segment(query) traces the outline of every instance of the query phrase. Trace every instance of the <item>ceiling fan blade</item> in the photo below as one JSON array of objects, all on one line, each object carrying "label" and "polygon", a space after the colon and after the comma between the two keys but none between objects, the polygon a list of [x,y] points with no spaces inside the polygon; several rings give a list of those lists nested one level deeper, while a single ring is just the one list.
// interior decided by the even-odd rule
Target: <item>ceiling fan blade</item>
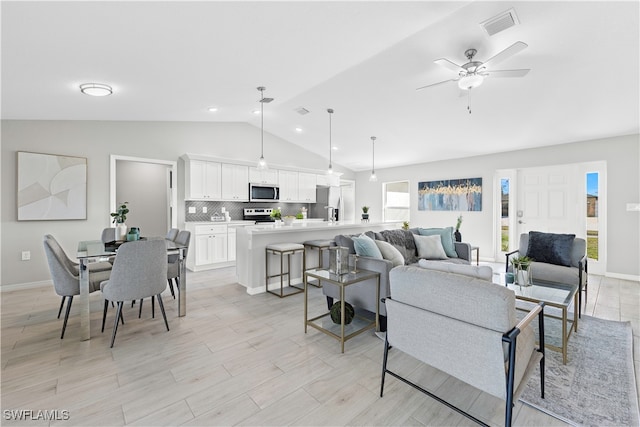
[{"label": "ceiling fan blade", "polygon": [[445,58],[441,58],[436,60],[433,62],[443,67],[451,70],[457,73],[461,71],[465,71],[461,66],[454,63]]},{"label": "ceiling fan blade", "polygon": [[416,90],[421,90],[427,88],[432,87],[449,82],[454,82],[460,80],[458,79],[448,79],[450,80],[446,80],[439,82],[431,84],[417,88]]},{"label": "ceiling fan blade", "polygon": [[529,46],[525,42],[518,41],[512,45],[495,55],[483,63],[485,66],[489,64],[494,65],[508,58]]},{"label": "ceiling fan blade", "polygon": [[515,70],[498,70],[488,71],[487,70],[486,75],[492,77],[522,77],[526,75],[530,70],[531,69],[517,69]]}]

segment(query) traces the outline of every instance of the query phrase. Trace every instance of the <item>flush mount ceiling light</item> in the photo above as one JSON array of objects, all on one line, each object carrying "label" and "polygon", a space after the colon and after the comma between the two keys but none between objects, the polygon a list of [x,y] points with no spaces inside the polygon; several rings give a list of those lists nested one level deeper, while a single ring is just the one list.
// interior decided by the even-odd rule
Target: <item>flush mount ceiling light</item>
[{"label": "flush mount ceiling light", "polygon": [[257,167],[260,170],[265,170],[268,168],[267,163],[264,157],[264,116],[263,112],[264,104],[272,102],[275,99],[271,98],[264,98],[264,90],[267,88],[261,86],[256,89],[259,90],[261,94],[261,99],[259,100],[261,109],[259,113],[261,117],[261,155],[258,162]]},{"label": "flush mount ceiling light", "polygon": [[111,95],[113,91],[111,86],[103,84],[95,83],[86,83],[79,86],[82,93],[92,96],[106,96]]},{"label": "flush mount ceiling light", "polygon": [[375,171],[375,142],[376,138],[377,137],[373,136],[371,137],[372,143],[372,170],[369,179],[370,182],[375,182],[377,181],[377,177]]},{"label": "flush mount ceiling light", "polygon": [[209,107],[208,110],[210,112],[217,112],[218,110],[218,108],[216,107]]},{"label": "flush mount ceiling light", "polygon": [[331,117],[334,112],[334,110],[330,108],[326,110],[329,114],[329,164],[327,172],[327,174],[331,174],[333,173],[332,162],[332,143],[331,139],[332,135],[332,126]]}]

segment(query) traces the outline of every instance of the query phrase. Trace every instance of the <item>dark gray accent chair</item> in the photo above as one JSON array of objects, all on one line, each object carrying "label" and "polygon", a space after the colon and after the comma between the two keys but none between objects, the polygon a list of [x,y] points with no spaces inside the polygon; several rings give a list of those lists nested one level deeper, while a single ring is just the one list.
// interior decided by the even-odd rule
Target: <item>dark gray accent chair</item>
[{"label": "dark gray accent chair", "polygon": [[123,301],[132,301],[149,297],[156,297],[163,316],[167,332],[169,328],[161,296],[161,294],[167,287],[166,277],[167,273],[167,253],[165,240],[161,239],[155,239],[126,242],[119,247],[109,280],[103,281],[100,286],[104,299],[104,307],[102,325],[102,333],[104,329],[109,300],[117,303],[116,313],[111,342],[113,348],[119,322],[122,318]]},{"label": "dark gray accent chair", "polygon": [[[586,307],[588,278],[587,265],[586,243],[585,239],[576,237],[573,242],[570,255],[571,261],[571,266],[566,266],[533,261],[531,264],[531,274],[534,279],[558,283],[578,285],[578,310],[579,316],[581,316],[582,302],[582,294],[584,291],[584,302]],[[524,256],[528,254],[529,244],[529,233],[524,233],[520,235],[519,248],[506,254],[506,272],[512,271],[512,267],[510,264],[510,259],[515,256]]]},{"label": "dark gray accent chair", "polygon": [[[58,315],[59,319],[65,302],[68,297],[68,300],[60,339],[63,340],[74,295],[80,295],[79,272],[79,265],[68,257],[61,246],[52,235],[48,234],[43,237],[43,245],[55,290],[58,295],[62,297]],[[107,262],[97,262],[88,264],[89,274],[89,279],[90,293],[100,289],[100,283],[110,277],[112,265]]]},{"label": "dark gray accent chair", "polygon": [[179,232],[179,229],[177,228],[171,228],[168,232],[165,237],[165,239],[173,241],[175,241],[176,238]]}]

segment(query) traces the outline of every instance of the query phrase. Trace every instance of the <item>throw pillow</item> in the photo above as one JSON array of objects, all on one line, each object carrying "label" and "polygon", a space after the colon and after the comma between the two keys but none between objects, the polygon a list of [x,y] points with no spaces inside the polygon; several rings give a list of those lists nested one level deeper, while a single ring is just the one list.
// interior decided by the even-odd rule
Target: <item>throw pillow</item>
[{"label": "throw pillow", "polygon": [[345,235],[337,235],[334,239],[337,246],[345,247],[349,248],[349,254],[354,254],[356,253],[354,245],[354,243],[351,236]]},{"label": "throw pillow", "polygon": [[448,227],[444,228],[418,228],[418,234],[426,236],[434,235],[438,235],[441,237],[442,245],[448,257],[454,258],[458,257],[457,253],[455,249],[455,241],[453,233],[453,227]]},{"label": "throw pillow", "polygon": [[384,230],[380,232],[383,239],[380,239],[386,241],[399,250],[405,260],[405,264],[411,264],[418,261],[415,242],[413,237],[413,233],[407,230],[397,229],[393,229],[391,230]]},{"label": "throw pillow", "polygon": [[571,267],[571,261],[572,249],[575,237],[575,234],[565,234],[547,233],[532,231],[529,234],[529,240],[527,252],[527,256],[535,260],[533,261]]},{"label": "throw pillow", "polygon": [[384,241],[379,240],[375,240],[375,243],[378,247],[384,259],[391,261],[394,267],[401,265],[404,265],[404,258],[398,249],[389,243]]},{"label": "throw pillow", "polygon": [[447,259],[447,255],[442,245],[440,235],[435,235],[429,236],[413,235],[418,253],[418,258],[433,259]]},{"label": "throw pillow", "polygon": [[370,257],[378,259],[384,259],[374,240],[364,234],[359,236],[355,236],[352,238],[354,243],[355,251],[357,255],[362,256]]}]

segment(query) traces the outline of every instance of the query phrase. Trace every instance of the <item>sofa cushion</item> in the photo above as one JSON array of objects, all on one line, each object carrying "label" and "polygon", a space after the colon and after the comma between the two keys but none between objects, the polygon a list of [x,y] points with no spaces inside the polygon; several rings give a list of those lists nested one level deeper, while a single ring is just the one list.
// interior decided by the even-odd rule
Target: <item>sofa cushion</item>
[{"label": "sofa cushion", "polygon": [[404,258],[398,249],[389,243],[381,240],[375,240],[375,243],[380,251],[384,259],[391,261],[394,267],[400,265],[404,265]]},{"label": "sofa cushion", "polygon": [[349,253],[351,254],[355,254],[356,253],[354,245],[354,243],[351,236],[343,235],[336,235],[334,239],[335,242],[337,246],[343,247],[347,247],[349,249]]},{"label": "sofa cushion", "polygon": [[440,236],[438,235],[425,236],[417,235],[413,235],[417,249],[419,257],[427,259],[447,259],[447,255],[442,245]]},{"label": "sofa cushion", "polygon": [[405,264],[411,264],[417,262],[418,258],[417,257],[415,242],[413,236],[415,234],[408,230],[396,229],[391,230],[384,230],[379,233],[383,236],[383,240],[389,243],[399,250],[405,260]]},{"label": "sofa cushion", "polygon": [[472,265],[451,263],[421,259],[418,263],[420,267],[428,269],[446,272],[464,275],[489,281],[491,281],[493,276],[493,271],[491,267],[487,266],[476,266]]},{"label": "sofa cushion", "polygon": [[447,256],[452,258],[456,258],[458,257],[457,253],[455,249],[455,240],[453,234],[453,227],[448,227],[444,228],[418,228],[418,234],[425,236],[435,235],[439,235],[441,238],[442,245],[444,249]]},{"label": "sofa cushion", "polygon": [[571,266],[572,262],[572,252],[575,234],[565,234],[547,233],[532,231],[529,234],[529,239],[527,251],[527,256],[534,259],[537,262],[546,263],[564,266]]},{"label": "sofa cushion", "polygon": [[374,240],[364,234],[352,237],[356,254],[360,256],[364,256],[379,259],[383,259],[382,253],[380,251]]}]

